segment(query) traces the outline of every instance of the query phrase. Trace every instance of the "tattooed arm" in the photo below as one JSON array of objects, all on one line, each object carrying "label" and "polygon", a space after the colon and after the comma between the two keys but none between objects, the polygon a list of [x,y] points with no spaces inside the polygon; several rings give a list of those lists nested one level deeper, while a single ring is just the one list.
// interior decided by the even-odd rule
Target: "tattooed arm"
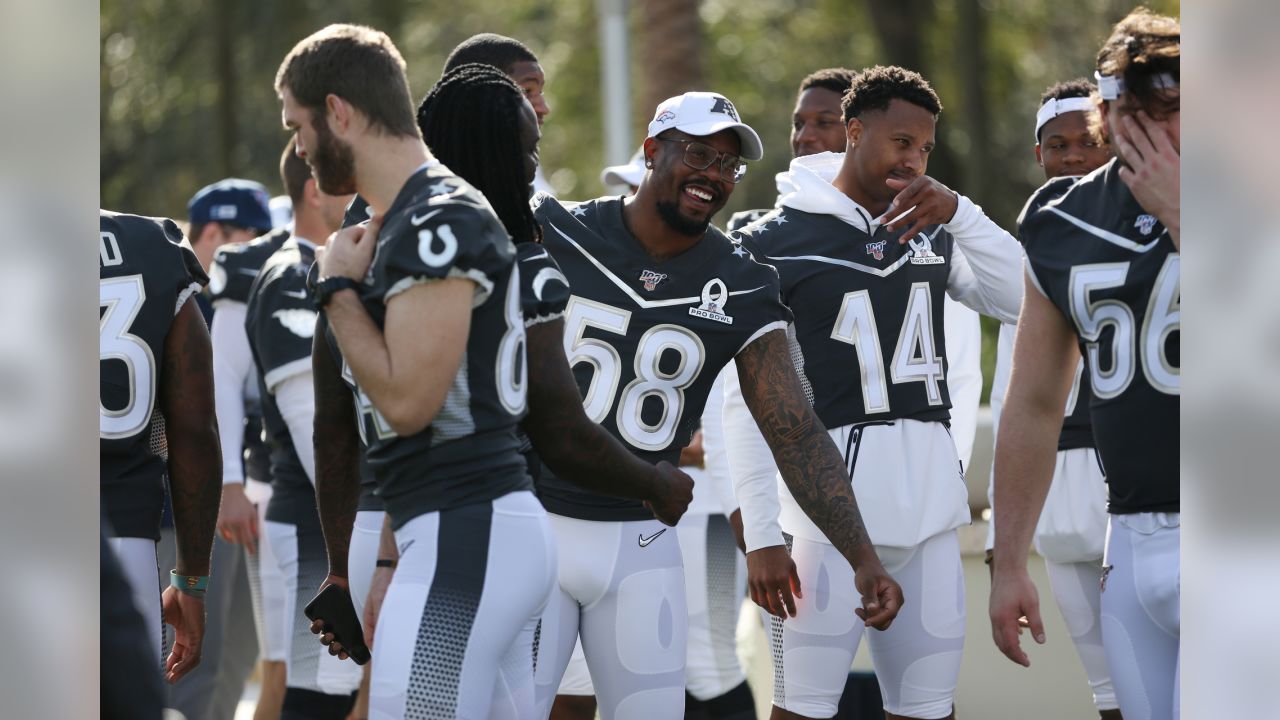
[{"label": "tattooed arm", "polygon": [[315,487],[318,509],[329,559],[329,575],[341,578],[347,578],[348,551],[359,498],[359,459],[362,448],[360,444],[352,393],[341,377],[341,372],[325,340],[325,320],[322,313],[317,319],[312,356],[312,376],[315,389],[315,409],[313,439],[315,455]]},{"label": "tattooed arm", "polygon": [[870,626],[886,629],[902,604],[901,589],[884,570],[867,534],[842,457],[807,401],[788,351],[785,331],[775,330],[767,333],[746,347],[736,358],[743,397],[772,452],[781,475],[798,504],[855,570],[855,582],[863,597],[863,607],[856,612]]},{"label": "tattooed arm", "polygon": [[666,462],[653,466],[637,458],[609,433],[585,415],[580,392],[568,365],[563,346],[563,319],[528,327],[526,346],[529,379],[528,386],[529,412],[522,425],[540,456],[559,477],[595,492],[644,501],[659,520],[669,525],[675,525],[692,499],[692,479]]},{"label": "tattooed arm", "polygon": [[[195,302],[187,301],[177,314],[165,342],[164,358],[160,373],[159,410],[164,414],[169,452],[168,465],[174,520],[177,557],[175,570],[178,575],[206,576],[210,573],[211,553],[221,491],[221,455],[214,406],[211,342],[206,326]],[[181,592],[174,587],[167,587],[162,596],[162,613],[164,621],[176,628],[173,648],[165,663],[165,677],[172,684],[199,665],[205,628],[204,598]]]}]

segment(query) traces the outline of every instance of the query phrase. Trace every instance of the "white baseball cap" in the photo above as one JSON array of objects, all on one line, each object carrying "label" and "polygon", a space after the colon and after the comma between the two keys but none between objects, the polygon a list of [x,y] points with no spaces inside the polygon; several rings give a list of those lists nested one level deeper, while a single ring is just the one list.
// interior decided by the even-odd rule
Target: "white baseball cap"
[{"label": "white baseball cap", "polygon": [[601,180],[604,185],[621,185],[640,186],[646,170],[643,152],[643,146],[630,158],[629,163],[622,165],[608,166],[601,172]]},{"label": "white baseball cap", "polygon": [[733,129],[740,138],[742,159],[750,161],[760,160],[763,156],[763,146],[758,134],[749,126],[740,121],[736,108],[725,96],[710,92],[688,92],[668,99],[658,105],[653,121],[648,124],[648,137],[655,137],[668,129],[677,129],[690,135],[702,137],[714,134],[727,129]]}]

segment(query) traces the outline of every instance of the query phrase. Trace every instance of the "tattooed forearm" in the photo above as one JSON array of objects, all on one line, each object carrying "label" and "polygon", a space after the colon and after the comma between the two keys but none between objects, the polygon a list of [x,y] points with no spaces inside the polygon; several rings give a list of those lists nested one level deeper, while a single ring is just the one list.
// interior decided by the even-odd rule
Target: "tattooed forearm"
[{"label": "tattooed forearm", "polygon": [[744,399],[771,449],[782,477],[799,505],[840,552],[856,567],[865,553],[873,552],[842,457],[807,401],[788,352],[785,333],[780,330],[769,333],[750,345],[737,356],[738,371]]},{"label": "tattooed forearm", "polygon": [[351,391],[342,380],[340,370],[325,341],[324,318],[318,319],[313,343],[312,366],[315,391],[315,410],[313,440],[315,456],[317,505],[329,558],[330,574],[346,577],[348,553],[359,497],[359,459],[362,448],[359,443]]},{"label": "tattooed forearm", "polygon": [[563,321],[557,320],[530,327],[527,332],[528,385],[529,413],[522,425],[540,456],[559,477],[590,490],[615,496],[641,500],[653,499],[662,479],[655,467],[634,456],[615,438],[585,415],[578,387],[570,370],[563,349]]},{"label": "tattooed forearm", "polygon": [[194,301],[186,303],[175,319],[166,342],[160,378],[161,389],[159,406],[165,417],[165,432],[169,451],[168,468],[174,518],[177,572],[187,575],[209,575],[214,533],[220,504],[221,488],[221,455],[215,415],[211,347],[208,331]]}]

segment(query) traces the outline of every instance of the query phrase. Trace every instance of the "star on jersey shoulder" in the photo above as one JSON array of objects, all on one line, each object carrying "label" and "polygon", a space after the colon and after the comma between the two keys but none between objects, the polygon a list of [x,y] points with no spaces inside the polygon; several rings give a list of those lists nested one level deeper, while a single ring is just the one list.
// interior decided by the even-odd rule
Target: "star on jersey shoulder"
[{"label": "star on jersey shoulder", "polygon": [[584,217],[588,211],[586,205],[578,205],[570,212],[576,217]]},{"label": "star on jersey shoulder", "polygon": [[779,225],[783,224],[788,222],[785,216],[780,214],[768,222]]},{"label": "star on jersey shoulder", "polygon": [[735,244],[735,248],[732,252],[733,255],[739,257],[744,257],[750,254],[741,244]]},{"label": "star on jersey shoulder", "polygon": [[429,190],[432,195],[443,195],[451,193],[456,189],[454,186],[449,185],[447,181],[442,179],[429,186]]}]

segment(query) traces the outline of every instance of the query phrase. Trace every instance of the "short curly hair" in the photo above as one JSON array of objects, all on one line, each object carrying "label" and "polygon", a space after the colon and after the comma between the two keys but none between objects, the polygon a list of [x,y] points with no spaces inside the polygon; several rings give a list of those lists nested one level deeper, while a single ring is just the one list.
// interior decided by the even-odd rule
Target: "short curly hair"
[{"label": "short curly hair", "polygon": [[853,79],[852,84],[842,100],[843,119],[846,123],[864,112],[888,109],[891,100],[900,99],[922,107],[936,117],[942,110],[940,100],[930,85],[919,73],[896,66],[876,66],[858,73]]}]

